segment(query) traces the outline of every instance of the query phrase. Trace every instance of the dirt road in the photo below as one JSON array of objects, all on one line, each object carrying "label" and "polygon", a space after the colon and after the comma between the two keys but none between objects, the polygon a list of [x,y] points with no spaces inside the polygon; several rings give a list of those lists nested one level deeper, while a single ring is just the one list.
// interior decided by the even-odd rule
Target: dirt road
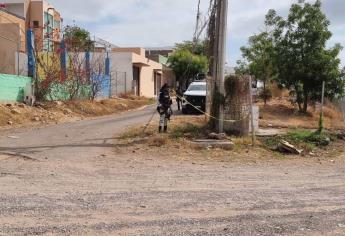
[{"label": "dirt road", "polygon": [[0,133],[0,153],[7,153],[25,155],[42,160],[43,158],[66,159],[76,156],[82,157],[92,157],[107,153],[112,153],[113,148],[112,141],[115,135],[122,132],[130,126],[148,122],[154,111],[153,106],[148,107],[132,112],[95,119],[71,123],[60,124],[42,128],[22,129]]},{"label": "dirt road", "polygon": [[323,163],[296,161],[283,162],[277,161],[259,164],[243,164],[212,161],[202,156],[197,160],[180,160],[177,153],[169,153],[165,156],[146,156],[136,153],[116,152],[112,143],[114,135],[127,126],[147,121],[153,112],[151,108],[121,115],[31,130],[24,130],[5,133],[0,136],[0,225],[0,235],[345,235],[345,165],[341,157]]}]

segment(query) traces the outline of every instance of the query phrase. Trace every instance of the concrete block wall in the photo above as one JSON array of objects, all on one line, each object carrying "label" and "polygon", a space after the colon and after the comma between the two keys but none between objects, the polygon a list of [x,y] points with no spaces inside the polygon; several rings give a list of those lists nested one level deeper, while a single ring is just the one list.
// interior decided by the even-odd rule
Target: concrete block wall
[{"label": "concrete block wall", "polygon": [[117,96],[124,93],[132,92],[133,78],[133,53],[129,52],[125,52],[115,53],[111,52],[113,53],[109,53],[110,63],[111,85],[111,90],[112,96]]},{"label": "concrete block wall", "polygon": [[24,100],[24,91],[26,87],[32,83],[32,79],[28,77],[12,75],[0,74],[0,102],[23,102]]},{"label": "concrete block wall", "polygon": [[[28,57],[26,53],[22,53],[22,51],[19,55],[19,75],[22,76],[28,76]],[[16,52],[15,57],[15,73],[17,76],[18,70],[18,55]]]}]

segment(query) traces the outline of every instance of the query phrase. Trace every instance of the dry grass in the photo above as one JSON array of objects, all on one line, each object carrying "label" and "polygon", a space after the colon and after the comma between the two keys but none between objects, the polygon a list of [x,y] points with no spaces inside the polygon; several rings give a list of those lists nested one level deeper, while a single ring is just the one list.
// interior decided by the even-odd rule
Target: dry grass
[{"label": "dry grass", "polygon": [[[116,146],[118,152],[135,153],[139,156],[151,156],[157,158],[170,158],[174,159],[196,161],[196,160],[207,161],[233,162],[248,163],[256,163],[289,160],[294,160],[304,158],[300,156],[292,155],[287,156],[271,150],[267,145],[265,140],[258,139],[255,147],[253,147],[251,137],[230,137],[236,147],[232,150],[196,148],[189,143],[192,139],[205,138],[209,132],[205,118],[201,116],[181,116],[179,117],[173,117],[172,121],[169,125],[169,130],[168,134],[159,134],[157,131],[157,120],[152,122],[151,125],[146,128],[143,126],[132,128],[118,138],[118,142]],[[306,155],[305,159],[312,160],[309,158],[319,159],[336,152],[343,153],[342,146],[338,143],[342,141],[336,141],[328,147],[316,148],[317,154],[312,157],[309,155],[310,147],[306,145],[305,150],[308,150],[302,155]],[[275,118],[280,113],[276,113]],[[304,119],[308,119],[307,115]]]},{"label": "dry grass", "polygon": [[[260,110],[260,127],[268,127],[295,128],[316,129],[318,128],[320,111],[316,107],[310,106],[307,114],[302,114],[298,112],[297,107],[295,107],[286,99],[273,99],[265,106],[262,102],[258,103]],[[324,116],[325,114],[324,123],[326,128],[330,130],[345,129],[345,124],[343,120],[340,112],[330,103],[326,103],[324,110]]]},{"label": "dry grass", "polygon": [[0,104],[0,127],[10,127],[9,122],[14,124],[11,126],[18,127],[35,124],[37,125],[55,123],[78,120],[86,118],[95,117],[114,114],[138,108],[147,105],[153,104],[155,100],[144,98],[135,98],[131,97],[126,99],[122,98],[114,99],[110,99],[99,101],[93,101],[85,100],[61,102],[47,102],[38,107],[31,107],[20,104],[11,104],[11,106],[7,106],[4,104]]},{"label": "dry grass", "polygon": [[[36,123],[53,123],[63,118],[63,113],[62,115],[55,111],[51,109],[47,109],[40,107],[31,107],[15,104],[11,105],[11,107],[5,106],[7,105],[0,104],[0,127],[9,127],[14,126],[16,127]],[[13,125],[9,125],[9,123],[13,123]]]},{"label": "dry grass", "polygon": [[182,151],[188,149],[190,149],[190,145],[188,141],[197,138],[203,137],[207,129],[207,125],[206,121],[204,117],[190,116],[178,116],[173,118],[169,125],[169,132],[165,134],[158,133],[158,120],[153,120],[149,126],[140,126],[134,127],[128,130],[119,136],[117,138],[122,147],[126,148],[133,147],[137,150],[142,150],[145,152],[151,152],[151,151],[159,153],[161,149],[172,149],[176,150],[177,149]]},{"label": "dry grass", "polygon": [[168,139],[165,137],[159,136],[161,137],[154,137],[148,140],[148,145],[152,147],[160,147],[168,144]]},{"label": "dry grass", "polygon": [[66,108],[70,109],[73,113],[85,116],[86,117],[91,117],[108,115],[121,112],[130,110],[135,109],[142,106],[153,104],[153,100],[144,98],[135,98],[137,99],[129,98],[125,99],[121,98],[120,99],[110,99],[99,101],[70,101],[65,103]]},{"label": "dry grass", "polygon": [[[180,118],[176,118],[173,125],[168,134],[158,134],[156,127],[150,126],[146,133],[142,132],[142,127],[134,128],[122,135],[115,146],[116,152],[131,153],[134,155],[142,157],[148,156],[155,158],[164,159],[168,161],[172,160],[195,162],[217,162],[232,163],[236,162],[245,163],[256,163],[262,161],[262,160],[269,161],[277,159],[277,154],[260,145],[259,145],[252,149],[250,138],[234,138],[235,146],[234,150],[212,149],[198,148],[190,144],[190,141],[195,138],[189,133],[187,133],[181,137],[176,138],[174,134],[177,128],[181,129],[190,123],[191,116],[185,120]],[[197,119],[201,123],[197,123],[202,127],[204,123],[203,119]],[[203,132],[202,128],[196,138]]]},{"label": "dry grass", "polygon": [[262,159],[267,159],[275,158],[276,154],[269,151],[259,142],[256,148],[252,150],[252,145],[251,138],[247,137],[241,137],[239,138],[231,137],[231,140],[235,143],[235,147],[232,151],[220,149],[212,149],[198,148],[190,144],[190,141],[201,138],[206,138],[209,132],[206,120],[201,116],[182,116],[178,117],[173,117],[172,121],[169,125],[169,132],[166,134],[158,134],[156,124],[159,121],[154,121],[150,126],[146,128],[142,126],[132,128],[118,137],[117,136],[118,142],[116,146],[117,150],[120,151],[137,153],[141,155],[172,157],[181,160],[195,160],[199,159],[208,160],[215,160],[227,162],[231,161],[244,160],[251,162]]},{"label": "dry grass", "polygon": [[165,139],[179,140],[187,138],[190,139],[202,138],[208,133],[207,122],[204,117],[196,116],[175,116],[169,124],[169,132],[166,134],[158,134],[158,121],[156,120],[152,121],[149,126],[138,126],[130,129],[122,134],[117,138],[124,140],[128,140],[140,138],[150,138],[146,141],[150,142],[154,139],[167,138]]},{"label": "dry grass", "polygon": [[[192,147],[189,141],[200,138],[205,138],[209,132],[205,118],[202,116],[186,116],[174,117],[169,125],[169,134],[158,134],[157,129],[158,121],[154,121],[149,127],[137,127],[129,130],[119,138],[118,151],[124,150],[129,153],[133,152],[140,156],[145,156],[147,155],[159,158],[171,158],[181,160],[202,160],[228,162],[255,163],[288,160],[303,160],[304,157],[292,155],[287,156],[273,151],[269,149],[265,140],[258,139],[255,147],[252,146],[252,141],[250,137],[230,137],[235,144],[234,150],[230,151],[218,149],[205,149]],[[303,115],[298,113],[288,100],[280,99],[274,99],[266,106],[259,102],[262,118],[260,122],[262,126],[267,126],[271,123],[273,126],[290,128],[294,127],[305,128],[318,128],[319,112],[311,106],[308,114]],[[308,156],[304,160],[318,160],[329,156],[333,153],[344,153],[342,146],[343,142],[336,140],[328,148],[317,148],[315,156],[310,156],[309,151],[303,154]],[[327,104],[325,108],[325,124],[328,129],[345,127],[340,118],[341,116],[337,110],[331,104]],[[304,147],[308,151],[310,146]]]}]

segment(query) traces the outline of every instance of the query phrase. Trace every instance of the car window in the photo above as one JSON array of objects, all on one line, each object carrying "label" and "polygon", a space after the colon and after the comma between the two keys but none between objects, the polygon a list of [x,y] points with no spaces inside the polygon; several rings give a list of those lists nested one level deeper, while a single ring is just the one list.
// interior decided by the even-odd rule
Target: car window
[{"label": "car window", "polygon": [[206,91],[206,85],[198,85],[194,84],[196,85],[190,85],[188,89],[188,91]]}]

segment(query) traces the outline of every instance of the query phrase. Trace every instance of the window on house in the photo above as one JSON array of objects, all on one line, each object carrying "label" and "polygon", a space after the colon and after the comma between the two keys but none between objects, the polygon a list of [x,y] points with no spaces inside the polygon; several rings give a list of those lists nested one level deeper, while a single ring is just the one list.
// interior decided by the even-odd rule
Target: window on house
[{"label": "window on house", "polygon": [[33,21],[33,27],[35,28],[39,28],[39,21]]},{"label": "window on house", "polygon": [[53,25],[54,21],[53,20],[53,16],[51,15],[47,12],[45,12],[44,15],[44,20],[45,24],[44,31],[45,38],[48,38],[49,39],[53,37]]},{"label": "window on house", "polygon": [[45,25],[46,25],[50,27],[52,27],[53,23],[53,15],[49,14],[48,12],[44,12],[44,17]]},{"label": "window on house", "polygon": [[60,21],[56,20],[55,20],[54,21],[54,28],[56,29],[60,29],[60,24],[61,26]]},{"label": "window on house", "polygon": [[54,46],[53,42],[49,39],[44,39],[43,42],[43,50],[49,52],[53,51],[54,50]]}]

